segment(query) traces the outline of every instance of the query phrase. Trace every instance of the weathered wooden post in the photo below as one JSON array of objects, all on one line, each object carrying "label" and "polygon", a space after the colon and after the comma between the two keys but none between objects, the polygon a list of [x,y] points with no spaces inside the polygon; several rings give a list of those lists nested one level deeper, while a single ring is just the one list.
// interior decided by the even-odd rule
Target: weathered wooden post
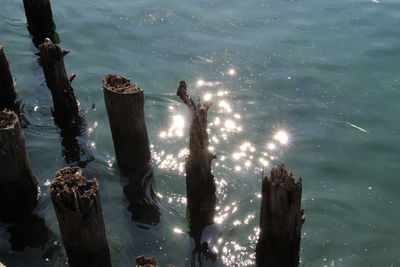
[{"label": "weathered wooden post", "polygon": [[49,38],[53,41],[56,41],[56,36],[55,31],[56,27],[54,23],[53,18],[51,6],[49,0],[23,0],[26,17],[28,24],[28,29],[29,33],[33,36],[33,41],[36,46],[44,42],[45,38]]},{"label": "weathered wooden post", "polygon": [[71,83],[77,74],[67,75],[63,58],[69,51],[62,50],[60,47],[50,41],[47,37],[45,42],[39,46],[40,54],[40,61],[44,72],[47,85],[51,92],[54,106],[52,111],[55,122],[61,129],[61,133],[63,149],[63,156],[68,164],[76,164],[82,167],[86,166],[87,163],[93,159],[88,144],[82,144],[76,139],[79,135],[88,138],[85,129],[85,121],[80,111]]},{"label": "weathered wooden post", "polygon": [[260,234],[256,250],[256,262],[258,267],[294,267],[299,265],[299,257],[301,233],[301,228],[305,219],[304,210],[300,208],[301,204],[302,186],[301,178],[297,182],[292,173],[287,171],[284,167],[284,163],[273,168],[269,177],[264,177],[262,183],[262,199],[260,219]]},{"label": "weathered wooden post", "polygon": [[24,215],[29,214],[37,204],[38,193],[37,182],[35,178],[26,152],[24,135],[21,128],[18,117],[13,111],[4,110],[0,112],[0,221],[13,221]]},{"label": "weathered wooden post", "polygon": [[64,245],[67,253],[69,265],[72,267],[91,266],[107,267],[111,266],[110,255],[107,241],[102,209],[99,193],[99,186],[96,179],[86,180],[82,169],[78,167],[66,167],[56,173],[56,178],[51,183],[50,189],[51,197],[61,232]]},{"label": "weathered wooden post", "polygon": [[147,129],[144,116],[144,91],[140,88],[128,78],[118,75],[110,75],[105,76],[102,80],[105,102],[109,120],[117,162],[122,176],[127,177],[129,181],[124,187],[124,192],[130,204],[127,209],[132,212],[132,219],[135,221],[154,225],[158,223],[160,219],[159,209],[156,196],[154,192],[154,186],[153,171]]},{"label": "weathered wooden post", "polygon": [[17,94],[16,90],[14,86],[14,82],[11,74],[8,61],[4,50],[4,46],[0,43],[0,110],[9,109],[15,111],[16,102]]},{"label": "weathered wooden post", "polygon": [[78,104],[75,97],[71,83],[75,76],[74,74],[67,76],[63,58],[69,52],[64,50],[63,50],[58,46],[50,41],[47,37],[45,42],[39,46],[41,64],[44,72],[47,85],[51,92],[54,106],[53,113],[54,119],[57,124],[64,131],[75,131],[80,128],[83,122],[83,118],[80,113]]},{"label": "weathered wooden post", "polygon": [[[159,267],[156,257],[151,257],[140,256],[136,257],[136,267]],[[166,266],[169,267],[174,267],[174,266],[170,264]]]},{"label": "weathered wooden post", "polygon": [[107,75],[102,79],[105,102],[108,115],[118,165],[123,176],[131,176],[132,174],[142,176],[151,168],[151,157],[147,130],[144,115],[144,94],[142,89],[140,88],[128,78],[117,75]]},{"label": "weathered wooden post", "polygon": [[150,258],[142,256],[138,256],[137,258],[136,256],[136,266],[139,267],[159,267],[158,262],[157,264],[157,259],[154,257],[150,257]]},{"label": "weathered wooden post", "polygon": [[214,178],[211,172],[211,166],[212,160],[216,158],[216,155],[209,151],[209,140],[207,130],[207,112],[212,103],[208,101],[202,102],[195,104],[187,91],[186,83],[182,80],[177,91],[177,94],[190,110],[191,120],[190,118],[189,143],[189,155],[186,160],[186,179],[187,201],[190,217],[191,232],[198,231],[206,226],[214,223],[214,219],[216,200],[216,188]]}]

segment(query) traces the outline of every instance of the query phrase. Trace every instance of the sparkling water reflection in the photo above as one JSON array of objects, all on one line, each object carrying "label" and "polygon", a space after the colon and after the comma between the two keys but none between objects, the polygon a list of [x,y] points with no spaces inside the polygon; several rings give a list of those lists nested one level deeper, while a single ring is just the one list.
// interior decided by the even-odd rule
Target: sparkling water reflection
[{"label": "sparkling water reflection", "polygon": [[[267,173],[271,166],[284,161],[297,176],[303,177],[303,202],[307,219],[304,225],[301,256],[302,266],[397,266],[399,262],[398,214],[397,210],[399,181],[394,177],[399,171],[399,104],[399,9],[397,0],[367,1],[274,0],[268,1],[200,1],[196,2],[170,1],[99,1],[53,1],[54,16],[62,47],[73,51],[65,59],[69,73],[78,73],[73,85],[87,121],[89,137],[95,159],[89,164],[99,182],[107,232],[114,266],[132,266],[135,255],[157,256],[161,265],[189,266],[193,258],[186,213],[184,166],[187,149],[188,117],[186,107],[180,104],[174,94],[178,81],[184,79],[190,84],[191,95],[214,102],[209,117],[210,149],[219,156],[213,163],[213,172],[216,176],[218,204],[214,227],[208,228],[204,238],[210,242],[212,252],[218,256],[214,264],[211,259],[202,261],[205,266],[252,266],[258,231],[261,173]],[[40,247],[27,248],[22,252],[11,251],[9,227],[0,224],[0,261],[10,266],[65,266],[66,259],[54,213],[48,194],[48,182],[64,164],[59,132],[51,117],[51,99],[29,35],[21,1],[2,0],[0,11],[0,32],[21,97],[24,114],[29,124],[25,130],[29,155],[43,195],[35,213],[44,219],[58,245],[47,253]],[[146,95],[146,118],[155,166],[155,177],[161,205],[161,222],[156,226],[145,229],[131,222],[122,191],[101,90],[101,78],[110,72],[132,77],[144,90]]]}]

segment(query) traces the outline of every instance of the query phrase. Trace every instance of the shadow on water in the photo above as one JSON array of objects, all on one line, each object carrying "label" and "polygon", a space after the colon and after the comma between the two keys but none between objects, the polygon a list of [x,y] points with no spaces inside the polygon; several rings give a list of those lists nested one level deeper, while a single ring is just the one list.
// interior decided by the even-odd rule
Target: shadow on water
[{"label": "shadow on water", "polygon": [[218,255],[213,251],[213,247],[217,244],[219,235],[222,231],[222,228],[218,225],[213,223],[209,224],[208,216],[204,214],[188,210],[190,218],[189,222],[190,226],[191,248],[191,266],[201,266],[218,265]]},{"label": "shadow on water", "polygon": [[62,254],[61,249],[61,244],[57,242],[57,238],[53,232],[47,227],[43,218],[31,213],[21,218],[16,222],[5,227],[10,236],[9,241],[10,248],[9,257],[2,258],[2,261],[8,266],[9,263],[12,267],[12,252],[22,252],[29,248],[40,249],[42,254],[42,258],[46,261],[53,260]]},{"label": "shadow on water", "polygon": [[127,176],[121,176],[121,182],[123,186],[123,190],[127,200],[128,200],[128,205],[127,209],[131,214],[131,220],[141,224],[140,228],[141,227],[147,229],[146,225],[156,226],[160,221],[160,207],[158,199],[156,193],[154,177],[154,171],[152,167],[143,175],[135,174],[131,174]]},{"label": "shadow on water", "polygon": [[[94,160],[93,152],[90,146],[90,142],[88,133],[85,127],[81,127],[73,131],[67,131],[61,130],[60,134],[61,138],[62,150],[62,155],[68,166],[78,166],[83,169],[87,168],[88,163]],[[92,177],[91,172],[88,176]],[[86,172],[89,170],[85,170]]]}]

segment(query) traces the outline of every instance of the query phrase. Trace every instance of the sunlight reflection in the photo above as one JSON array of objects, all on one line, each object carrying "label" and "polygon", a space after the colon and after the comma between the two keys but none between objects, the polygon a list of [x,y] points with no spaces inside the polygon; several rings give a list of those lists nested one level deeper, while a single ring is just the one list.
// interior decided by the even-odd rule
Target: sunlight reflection
[{"label": "sunlight reflection", "polygon": [[212,94],[210,93],[206,93],[204,96],[204,101],[210,101],[212,98]]},{"label": "sunlight reflection", "polygon": [[267,167],[269,164],[269,162],[263,158],[260,158],[259,160],[261,164],[265,167]]},{"label": "sunlight reflection", "polygon": [[[248,233],[240,242],[219,240],[210,247],[215,252],[220,253],[219,258],[228,266],[238,265],[243,266],[254,266],[255,256],[254,252],[259,232],[254,214],[244,214],[239,202],[232,202],[230,191],[235,190],[242,190],[241,186],[249,186],[251,179],[260,179],[261,172],[281,161],[287,146],[293,142],[293,137],[284,125],[269,124],[272,118],[265,118],[268,135],[263,137],[252,135],[253,126],[249,126],[246,108],[232,93],[219,82],[209,82],[205,77],[194,82],[197,91],[201,100],[215,103],[208,113],[208,124],[209,140],[208,149],[218,155],[217,160],[213,161],[213,172],[215,176],[216,194],[218,198],[214,219],[215,223],[224,227],[229,227]],[[152,151],[154,160],[158,168],[171,172],[174,175],[166,175],[164,179],[184,179],[185,171],[185,160],[189,153],[188,145],[189,127],[186,117],[187,111],[183,103],[177,104],[173,101],[166,109],[170,118],[169,124],[158,132],[161,143]],[[168,206],[175,211],[184,214],[187,200],[182,194],[168,192],[164,196],[164,201],[168,202]],[[258,203],[261,197],[260,190],[251,194],[249,203]],[[172,230],[174,234],[186,234],[181,228],[173,226]],[[220,75],[236,75],[236,69],[229,69]],[[197,95],[193,94],[193,99],[197,103]]]},{"label": "sunlight reflection", "polygon": [[98,123],[96,120],[89,128],[88,126],[88,131],[90,135],[94,130],[94,129],[98,127]]},{"label": "sunlight reflection", "polygon": [[279,131],[275,134],[274,139],[278,140],[281,144],[287,144],[289,139],[287,134],[286,132],[281,130],[282,131]]},{"label": "sunlight reflection", "polygon": [[174,233],[179,234],[183,234],[184,232],[179,228],[174,228],[173,231]]},{"label": "sunlight reflection", "polygon": [[225,121],[225,124],[224,124],[227,129],[235,129],[236,127],[236,125],[234,121],[228,119],[228,120]]},{"label": "sunlight reflection", "polygon": [[172,137],[176,136],[177,137],[181,137],[184,135],[185,121],[183,116],[181,115],[176,115],[172,116],[172,123],[168,131],[162,131],[159,133],[159,137],[163,139],[167,138],[168,137]]},{"label": "sunlight reflection", "polygon": [[276,148],[276,145],[274,143],[270,143],[266,146],[268,146],[268,149],[273,150],[277,149]]},{"label": "sunlight reflection", "polygon": [[230,105],[227,101],[223,100],[221,100],[218,104],[218,106],[224,110],[225,111],[229,113],[232,112],[231,106]]},{"label": "sunlight reflection", "polygon": [[205,81],[201,79],[198,79],[196,83],[197,87],[207,86],[211,87],[220,85],[222,83],[217,81],[215,82],[209,81]]}]

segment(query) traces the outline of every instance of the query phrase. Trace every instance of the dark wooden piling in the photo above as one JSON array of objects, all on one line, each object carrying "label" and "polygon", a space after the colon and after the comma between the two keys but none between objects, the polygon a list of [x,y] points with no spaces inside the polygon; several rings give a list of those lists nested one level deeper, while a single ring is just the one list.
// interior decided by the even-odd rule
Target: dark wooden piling
[{"label": "dark wooden piling", "polygon": [[38,193],[37,182],[34,176],[26,151],[24,135],[21,128],[18,117],[13,111],[4,110],[0,112],[0,221],[13,221],[24,215],[29,214],[37,204]]},{"label": "dark wooden piling", "polygon": [[53,18],[51,5],[49,0],[24,0],[23,2],[28,25],[28,29],[29,33],[33,36],[33,43],[37,46],[44,42],[45,38],[50,38],[53,42],[57,42],[57,37],[55,31],[56,27]]},{"label": "dark wooden piling", "polygon": [[189,151],[189,155],[186,160],[186,180],[187,200],[190,217],[191,232],[195,231],[197,232],[207,225],[213,224],[215,211],[216,197],[216,188],[214,178],[211,172],[211,163],[216,157],[209,149],[209,140],[207,130],[207,112],[212,103],[208,101],[195,103],[189,95],[187,89],[185,81],[181,81],[177,90],[177,94],[190,110]]},{"label": "dark wooden piling", "polygon": [[16,104],[17,93],[15,88],[14,83],[10,70],[8,61],[4,50],[4,46],[0,43],[0,110],[7,109],[14,110],[12,111],[18,112],[15,110]]},{"label": "dark wooden piling", "polygon": [[142,177],[151,167],[151,157],[147,130],[144,115],[144,94],[142,89],[135,84],[128,78],[117,75],[107,75],[102,79],[105,102],[108,115],[118,165],[123,176],[130,176],[134,174]]},{"label": "dark wooden piling", "polygon": [[52,182],[50,188],[51,197],[58,221],[62,236],[62,238],[67,254],[70,267],[82,266],[92,266],[107,267],[111,266],[110,254],[107,241],[102,209],[99,194],[99,186],[96,179],[86,180],[82,170],[78,167],[68,167],[62,169],[56,173],[56,178]]},{"label": "dark wooden piling", "polygon": [[304,210],[300,208],[301,204],[302,186],[301,179],[296,180],[291,172],[289,172],[285,169],[284,164],[282,164],[273,168],[269,177],[264,177],[262,183],[262,199],[260,219],[260,234],[256,250],[256,262],[258,267],[294,267],[299,265],[299,257],[301,233],[301,228],[305,219],[304,215]]},{"label": "dark wooden piling", "polygon": [[64,50],[63,50],[57,45],[53,43],[47,38],[45,42],[39,46],[40,54],[40,60],[44,73],[47,85],[51,92],[53,101],[53,114],[56,124],[64,131],[72,131],[79,132],[83,122],[83,118],[80,113],[78,104],[75,97],[71,82],[75,76],[75,74],[68,76],[65,67],[63,58],[69,52]]},{"label": "dark wooden piling", "polygon": [[158,202],[155,193],[155,187],[147,129],[144,116],[144,91],[140,88],[128,78],[118,75],[110,75],[105,76],[102,80],[105,102],[109,120],[117,162],[122,176],[128,179],[127,183],[124,187],[124,192],[129,202],[128,210],[132,213],[132,220],[138,222],[153,225],[159,224],[160,216]]},{"label": "dark wooden piling", "polygon": [[62,154],[68,165],[77,165],[84,168],[93,158],[92,152],[88,140],[89,138],[84,118],[81,113],[71,83],[77,74],[67,75],[63,58],[70,52],[61,49],[59,46],[53,43],[47,38],[44,43],[39,46],[40,54],[40,61],[45,75],[46,83],[51,92],[53,101],[53,106],[52,113],[56,124],[60,127],[62,140],[63,149]]}]

